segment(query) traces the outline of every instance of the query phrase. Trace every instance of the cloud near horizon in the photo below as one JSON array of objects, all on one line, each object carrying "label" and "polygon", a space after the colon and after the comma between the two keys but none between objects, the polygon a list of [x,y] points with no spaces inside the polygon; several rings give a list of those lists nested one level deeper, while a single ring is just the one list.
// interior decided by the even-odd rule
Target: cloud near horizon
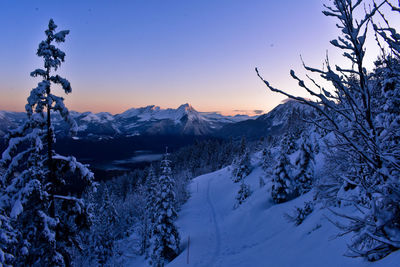
[{"label": "cloud near horizon", "polygon": [[264,110],[254,109],[256,110],[246,110],[236,109],[234,110],[233,111],[233,112],[238,114],[245,115],[251,115],[249,116],[259,115],[264,113]]}]

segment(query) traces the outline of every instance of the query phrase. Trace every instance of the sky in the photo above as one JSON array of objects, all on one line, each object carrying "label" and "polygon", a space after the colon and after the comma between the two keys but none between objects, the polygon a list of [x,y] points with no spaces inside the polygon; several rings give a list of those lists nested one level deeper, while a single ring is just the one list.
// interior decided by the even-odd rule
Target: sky
[{"label": "sky", "polygon": [[[65,103],[69,110],[120,113],[130,108],[151,105],[157,105],[163,108],[176,108],[183,103],[190,103],[196,110],[206,112],[217,111],[223,114],[252,114],[269,111],[283,100],[283,96],[269,91],[256,75],[254,68],[258,67],[264,78],[270,81],[272,85],[292,93],[305,96],[290,77],[289,72],[291,68],[300,74],[304,74],[300,57],[310,66],[321,67],[327,52],[333,61],[341,62],[341,56],[328,42],[339,34],[334,20],[322,14],[324,0],[282,0],[137,0],[55,1],[1,0],[0,8],[0,110],[23,111],[30,90],[36,86],[38,79],[30,77],[28,73],[43,66],[42,60],[35,55],[39,42],[45,38],[44,32],[51,17],[58,26],[58,30],[70,29],[65,43],[59,46],[67,55],[58,73],[70,81],[73,89],[72,93],[65,96]],[[62,94],[61,89],[55,89],[55,94]]]}]

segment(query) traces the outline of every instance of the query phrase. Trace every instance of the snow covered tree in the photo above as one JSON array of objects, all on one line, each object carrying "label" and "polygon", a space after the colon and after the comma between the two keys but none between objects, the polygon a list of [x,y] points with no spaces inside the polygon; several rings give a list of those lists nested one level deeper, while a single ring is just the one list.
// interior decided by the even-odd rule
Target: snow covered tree
[{"label": "snow covered tree", "polygon": [[271,152],[271,148],[269,147],[265,147],[262,151],[262,162],[261,162],[263,170],[266,171],[271,168],[272,164],[273,165],[271,161],[273,160],[273,158]]},{"label": "snow covered tree", "polygon": [[147,177],[145,186],[146,190],[145,196],[145,207],[141,221],[141,240],[142,238],[141,247],[141,254],[145,254],[149,248],[152,231],[155,221],[155,216],[154,216],[156,212],[155,208],[155,204],[157,199],[157,195],[160,190],[159,187],[158,180],[156,176],[155,171],[152,164],[149,169]]},{"label": "snow covered tree", "polygon": [[112,195],[110,195],[109,191],[107,186],[105,186],[103,192],[103,202],[100,208],[92,231],[96,234],[95,239],[95,247],[94,251],[97,257],[98,263],[102,265],[106,264],[108,259],[115,254],[114,247],[114,243],[118,238],[118,230],[119,216],[116,210]]},{"label": "snow covered tree", "polygon": [[263,175],[259,177],[260,181],[260,187],[262,187],[265,185],[265,181],[271,178],[273,174],[273,168],[275,164],[275,160],[271,152],[271,148],[269,145],[262,150],[262,157],[261,166],[263,170]]},{"label": "snow covered tree", "polygon": [[311,145],[307,141],[303,136],[302,141],[300,148],[300,152],[296,161],[296,165],[298,173],[295,178],[296,189],[297,193],[301,195],[311,190],[313,182],[314,176],[314,161],[312,149]]},{"label": "snow covered tree", "polygon": [[176,197],[177,205],[178,208],[186,202],[190,195],[188,190],[188,186],[191,180],[191,175],[190,171],[187,169],[179,172],[175,172],[174,174],[175,186],[175,193]]},{"label": "snow covered tree", "polygon": [[245,180],[242,180],[240,186],[240,188],[237,194],[236,199],[236,203],[234,207],[235,208],[236,208],[244,202],[251,194],[250,186],[243,181]]},{"label": "snow covered tree", "polygon": [[[354,236],[349,247],[349,256],[363,256],[371,260],[377,260],[400,248],[400,225],[399,221],[400,207],[400,183],[399,179],[400,163],[398,139],[399,119],[398,103],[399,73],[397,66],[399,58],[400,39],[396,29],[374,25],[378,42],[382,41],[391,49],[391,54],[382,56],[383,60],[376,61],[380,66],[370,74],[365,67],[365,46],[371,19],[376,18],[383,4],[390,4],[388,0],[375,4],[360,18],[354,17],[358,10],[364,11],[363,0],[333,0],[323,13],[337,20],[337,26],[341,31],[341,36],[331,41],[333,46],[342,50],[351,67],[332,66],[327,57],[324,69],[313,68],[303,64],[308,73],[309,82],[301,79],[291,70],[291,76],[298,82],[300,87],[314,97],[317,101],[295,96],[274,87],[257,73],[267,87],[272,91],[280,93],[314,108],[321,117],[312,122],[328,133],[332,133],[331,145],[336,147],[350,159],[354,161],[342,175],[343,186],[351,185],[358,188],[360,197],[352,202],[362,211],[359,216],[336,214],[349,219],[349,225],[337,225],[347,233],[353,232]],[[317,81],[311,74],[316,74],[332,86],[326,87]],[[392,5],[393,9],[398,13],[399,7]]]},{"label": "snow covered tree", "polygon": [[290,198],[291,190],[291,179],[288,172],[289,161],[286,155],[287,154],[281,153],[280,157],[278,161],[278,165],[276,166],[272,180],[271,196],[275,203],[281,203],[285,202]]},{"label": "snow covered tree", "polygon": [[174,182],[171,169],[171,162],[168,158],[169,154],[167,152],[161,162],[161,174],[159,178],[159,184],[154,205],[154,212],[153,216],[154,224],[152,225],[151,244],[151,264],[154,266],[164,266],[165,261],[170,261],[178,255],[179,251],[180,240],[179,233],[174,223],[175,219],[177,218],[177,214],[175,210],[175,203]]},{"label": "snow covered tree", "polygon": [[296,148],[295,136],[291,131],[289,132],[285,132],[282,139],[281,140],[280,145],[282,152],[282,153],[291,154],[296,151],[297,147]]},{"label": "snow covered tree", "polygon": [[239,154],[232,164],[233,169],[232,172],[232,178],[235,183],[239,182],[243,179],[248,175],[250,174],[251,170],[250,153],[246,146],[246,142],[245,138],[242,138]]},{"label": "snow covered tree", "polygon": [[[80,197],[84,189],[92,184],[93,176],[86,166],[76,161],[75,157],[66,157],[56,154],[53,149],[55,140],[54,128],[51,119],[51,115],[57,113],[71,125],[71,131],[76,131],[76,124],[70,116],[62,98],[51,93],[51,84],[60,85],[66,95],[72,91],[69,81],[57,75],[52,75],[51,71],[56,71],[64,60],[66,54],[56,47],[54,43],[63,43],[69,31],[54,31],[57,27],[51,19],[45,33],[47,38],[38,45],[37,56],[44,58],[44,69],[37,69],[31,73],[32,77],[43,78],[31,92],[25,107],[28,119],[23,125],[12,131],[7,136],[8,146],[2,155],[1,163],[5,168],[6,172],[2,176],[0,182],[2,188],[1,195],[1,209],[5,218],[10,218],[12,227],[16,230],[18,241],[13,250],[14,256],[13,264],[27,266],[33,265],[58,266],[71,265],[71,247],[80,247],[79,232],[89,227],[90,223],[86,205]],[[73,193],[69,188],[73,183],[81,185],[82,191]]]}]

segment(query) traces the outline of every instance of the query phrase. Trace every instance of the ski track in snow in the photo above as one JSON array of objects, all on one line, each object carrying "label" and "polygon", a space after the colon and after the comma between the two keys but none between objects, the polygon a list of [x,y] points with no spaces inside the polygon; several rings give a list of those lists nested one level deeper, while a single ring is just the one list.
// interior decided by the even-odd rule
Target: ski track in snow
[{"label": "ski track in snow", "polygon": [[212,220],[215,230],[215,250],[207,265],[205,266],[214,266],[214,264],[220,252],[221,242],[220,231],[218,222],[214,207],[210,197],[210,186],[212,179],[209,179],[207,185],[206,198],[211,212]]}]

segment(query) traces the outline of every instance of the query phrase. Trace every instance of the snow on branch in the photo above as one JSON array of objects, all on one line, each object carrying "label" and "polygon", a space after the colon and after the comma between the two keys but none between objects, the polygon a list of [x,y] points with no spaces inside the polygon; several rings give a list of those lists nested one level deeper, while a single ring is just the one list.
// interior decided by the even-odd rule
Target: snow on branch
[{"label": "snow on branch", "polygon": [[62,118],[68,123],[70,127],[70,132],[75,135],[78,130],[78,126],[74,119],[70,116],[69,111],[65,106],[64,103],[64,99],[61,97],[56,96],[52,94],[49,95],[49,96],[54,103],[55,103],[53,107],[51,108],[55,111],[59,112]]},{"label": "snow on branch", "polygon": [[57,75],[55,76],[51,76],[50,79],[53,82],[57,84],[60,84],[64,90],[66,94],[71,93],[72,91],[72,89],[70,83],[67,79],[60,77],[62,76]]},{"label": "snow on branch", "polygon": [[77,161],[75,157],[71,156],[66,157],[58,154],[57,154],[53,156],[53,160],[60,161],[65,165],[67,164],[69,167],[71,172],[79,171],[79,172],[81,176],[85,181],[90,183],[94,178],[94,174],[88,169],[87,165],[81,163]]},{"label": "snow on branch", "polygon": [[30,73],[30,76],[35,77],[40,76],[45,77],[46,75],[46,71],[42,69],[37,69]]},{"label": "snow on branch", "polygon": [[50,89],[50,82],[46,80],[44,80],[39,83],[37,87],[31,90],[30,95],[27,99],[27,104],[25,105],[25,109],[29,117],[33,114],[33,107],[35,107],[35,111],[36,113],[43,112],[44,108],[46,104],[45,97],[46,92]]},{"label": "snow on branch", "polygon": [[55,34],[54,37],[55,41],[59,43],[60,42],[65,42],[65,38],[67,34],[68,35],[69,34],[69,30],[64,30],[62,31],[61,31]]}]

